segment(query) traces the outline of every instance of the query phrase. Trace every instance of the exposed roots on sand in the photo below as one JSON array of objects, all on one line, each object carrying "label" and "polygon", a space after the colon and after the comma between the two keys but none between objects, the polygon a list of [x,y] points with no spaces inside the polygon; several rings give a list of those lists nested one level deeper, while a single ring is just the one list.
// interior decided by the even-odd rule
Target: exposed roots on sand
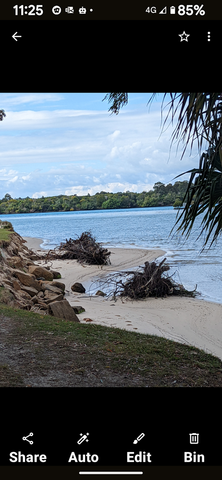
[{"label": "exposed roots on sand", "polygon": [[136,271],[129,271],[119,272],[112,274],[107,278],[100,282],[100,288],[110,292],[108,296],[112,295],[114,299],[118,296],[121,297],[126,297],[137,300],[149,297],[165,297],[171,295],[195,296],[197,290],[190,291],[186,290],[183,285],[175,283],[172,279],[172,276],[168,276],[164,273],[170,269],[169,265],[165,264],[166,258],[165,258],[158,264],[155,262],[145,262],[145,265]]}]

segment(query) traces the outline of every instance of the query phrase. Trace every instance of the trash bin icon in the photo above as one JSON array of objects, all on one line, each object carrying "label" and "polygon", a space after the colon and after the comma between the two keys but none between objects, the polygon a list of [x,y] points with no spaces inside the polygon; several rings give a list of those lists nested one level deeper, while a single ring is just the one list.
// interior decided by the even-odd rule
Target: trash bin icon
[{"label": "trash bin icon", "polygon": [[189,433],[190,439],[190,444],[198,444],[199,442],[199,434],[197,433],[191,433],[190,435]]}]

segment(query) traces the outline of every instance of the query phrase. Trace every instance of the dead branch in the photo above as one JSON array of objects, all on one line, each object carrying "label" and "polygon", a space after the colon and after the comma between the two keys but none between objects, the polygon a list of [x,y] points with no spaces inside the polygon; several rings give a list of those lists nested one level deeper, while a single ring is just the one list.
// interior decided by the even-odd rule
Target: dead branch
[{"label": "dead branch", "polygon": [[79,262],[83,264],[106,265],[111,263],[109,258],[111,253],[106,249],[102,247],[100,243],[97,242],[90,232],[84,232],[75,240],[71,238],[65,242],[60,244],[60,246],[53,250],[54,251],[50,250],[47,255],[44,255],[44,260],[46,261],[58,259],[75,259]]},{"label": "dead branch", "polygon": [[99,282],[100,288],[108,292],[107,295],[108,298],[111,294],[115,300],[117,296],[122,297],[126,297],[137,300],[152,297],[165,297],[169,295],[174,295],[195,296],[197,290],[190,291],[186,290],[182,285],[178,284],[172,280],[172,276],[168,276],[165,272],[169,270],[169,265],[165,264],[166,258],[165,258],[158,264],[155,262],[145,262],[145,265],[136,271],[132,271],[118,272]]}]

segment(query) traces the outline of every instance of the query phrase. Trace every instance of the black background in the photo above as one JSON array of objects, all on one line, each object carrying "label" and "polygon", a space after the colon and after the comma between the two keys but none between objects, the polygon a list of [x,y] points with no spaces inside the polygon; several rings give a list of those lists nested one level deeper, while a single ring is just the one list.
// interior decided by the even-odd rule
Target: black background
[{"label": "black background", "polygon": [[[73,450],[77,455],[89,452],[99,456],[98,464],[88,463],[89,467],[115,465],[141,468],[141,464],[126,463],[127,451],[138,453],[140,451],[151,452],[152,466],[175,466],[184,465],[184,451],[202,453],[205,457],[205,465],[221,465],[221,444],[218,437],[222,422],[220,417],[221,401],[221,389],[193,388],[110,388],[31,388],[21,389],[1,389],[1,404],[5,421],[1,429],[1,435],[4,440],[1,452],[1,465],[15,465],[9,461],[9,453],[20,451],[25,454],[47,454],[47,465],[76,466],[75,462],[67,462]],[[199,433],[199,445],[190,445],[189,433]],[[77,444],[80,434],[89,433],[88,442]],[[21,439],[26,436],[33,431],[33,446]],[[135,446],[133,442],[142,431],[146,436]],[[24,466],[23,462],[17,465]],[[186,467],[190,466],[187,462]]]},{"label": "black background", "polygon": [[[2,90],[8,91],[9,88],[18,91],[148,91],[180,91],[210,89],[220,85],[220,55],[221,35],[220,22],[203,21],[199,22],[187,21],[179,22],[119,21],[95,21],[75,22],[29,21],[0,22],[2,43],[1,60],[2,69],[1,80]],[[185,31],[189,34],[188,42],[180,42],[179,34]],[[16,41],[11,37],[15,32],[22,37]],[[211,31],[211,42],[207,41],[207,31]]]}]

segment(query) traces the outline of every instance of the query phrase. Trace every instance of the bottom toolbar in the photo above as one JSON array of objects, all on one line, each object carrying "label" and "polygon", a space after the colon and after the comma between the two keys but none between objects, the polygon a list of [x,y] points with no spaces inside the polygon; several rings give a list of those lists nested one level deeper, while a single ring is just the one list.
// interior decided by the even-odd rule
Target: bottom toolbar
[{"label": "bottom toolbar", "polygon": [[[150,427],[145,431],[139,432],[136,436],[128,432],[127,436],[122,433],[121,435],[122,441],[121,446],[109,429],[109,435],[103,430],[99,429],[84,433],[80,432],[73,427],[71,437],[68,441],[70,432],[66,431],[67,441],[61,443],[61,435],[57,435],[57,449],[53,440],[48,434],[48,443],[41,442],[42,434],[33,432],[23,435],[14,435],[14,446],[17,444],[19,448],[4,453],[4,464],[13,465],[51,465],[55,463],[63,465],[87,465],[91,466],[98,465],[104,465],[112,462],[127,466],[150,465],[197,465],[209,464],[213,461],[207,440],[205,435],[198,432],[187,433],[177,432],[177,445],[174,446],[174,441],[169,431],[168,436],[168,442],[159,440],[155,436],[155,432]],[[217,463],[216,456],[212,463]],[[144,426],[148,426],[144,420]],[[103,438],[103,442],[98,440]],[[52,444],[55,448],[51,449]]]},{"label": "bottom toolbar", "polygon": [[[204,466],[222,465],[221,450],[217,432],[222,429],[220,411],[222,396],[220,390],[202,389],[134,389],[122,388],[100,389],[96,388],[88,389],[18,389],[16,395],[17,414],[12,407],[12,389],[1,389],[1,407],[7,422],[2,422],[1,429],[2,442],[0,454],[0,466],[16,467],[47,466],[60,466],[77,468],[79,472],[105,470],[109,471],[109,465],[116,471],[120,470],[141,472],[145,469],[163,466],[182,466],[186,468],[193,466],[200,468]],[[207,405],[207,409],[200,406]]]}]

